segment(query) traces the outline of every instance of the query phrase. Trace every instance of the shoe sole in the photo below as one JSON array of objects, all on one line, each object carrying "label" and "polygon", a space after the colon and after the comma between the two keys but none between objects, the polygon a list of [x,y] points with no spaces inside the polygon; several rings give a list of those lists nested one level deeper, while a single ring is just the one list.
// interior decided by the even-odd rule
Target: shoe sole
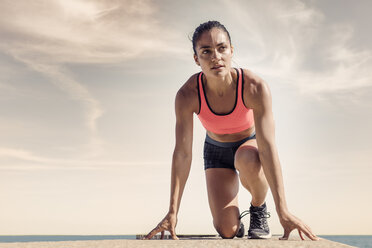
[{"label": "shoe sole", "polygon": [[261,236],[256,235],[248,236],[248,239],[270,239],[272,236],[271,231],[269,234],[265,235],[259,235]]}]

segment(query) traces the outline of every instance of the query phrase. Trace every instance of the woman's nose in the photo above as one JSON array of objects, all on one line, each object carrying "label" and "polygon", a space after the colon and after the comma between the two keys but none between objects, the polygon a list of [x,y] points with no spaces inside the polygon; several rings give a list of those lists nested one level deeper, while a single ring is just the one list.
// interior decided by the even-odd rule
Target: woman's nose
[{"label": "woman's nose", "polygon": [[220,60],[221,59],[221,55],[218,51],[214,51],[212,55],[212,60]]}]

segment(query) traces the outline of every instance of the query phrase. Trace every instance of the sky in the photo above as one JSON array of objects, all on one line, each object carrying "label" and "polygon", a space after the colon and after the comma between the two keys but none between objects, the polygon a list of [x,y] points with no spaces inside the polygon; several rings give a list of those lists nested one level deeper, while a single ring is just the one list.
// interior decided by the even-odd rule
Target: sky
[{"label": "sky", "polygon": [[[309,225],[316,234],[371,234],[372,213],[371,209],[372,117],[372,36],[368,25],[372,22],[370,12],[372,5],[371,1],[321,0],[302,1],[298,0],[261,1],[257,0],[178,1],[164,0],[49,0],[19,1],[3,0],[0,4],[0,189],[0,235],[26,235],[143,234],[149,232],[167,213],[169,202],[171,160],[175,142],[175,119],[174,102],[177,91],[200,68],[194,63],[190,37],[199,24],[209,20],[218,20],[229,30],[234,48],[233,66],[247,68],[265,80],[272,92],[276,139],[283,173],[285,189],[289,210]],[[181,203],[176,232],[180,234],[215,234],[208,204],[202,154],[205,130],[194,114],[193,160],[190,174]],[[272,216],[268,221],[273,234],[283,234],[270,191],[266,200]],[[241,211],[249,208],[251,195],[240,186],[239,201]]]}]

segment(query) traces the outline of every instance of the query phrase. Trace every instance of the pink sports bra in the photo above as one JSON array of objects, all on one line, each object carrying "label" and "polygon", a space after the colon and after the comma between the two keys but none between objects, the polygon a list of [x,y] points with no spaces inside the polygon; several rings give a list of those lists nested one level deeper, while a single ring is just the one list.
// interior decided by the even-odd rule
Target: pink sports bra
[{"label": "pink sports bra", "polygon": [[237,72],[237,86],[235,102],[234,107],[229,113],[224,114],[220,114],[216,113],[211,109],[207,99],[205,95],[205,88],[203,82],[202,72],[199,73],[198,78],[198,88],[200,108],[199,114],[197,115],[205,129],[214,133],[221,134],[228,134],[240,132],[249,128],[253,126],[254,124],[253,110],[245,107],[243,100],[243,88],[244,84],[243,73],[242,69],[238,69],[234,68]]}]

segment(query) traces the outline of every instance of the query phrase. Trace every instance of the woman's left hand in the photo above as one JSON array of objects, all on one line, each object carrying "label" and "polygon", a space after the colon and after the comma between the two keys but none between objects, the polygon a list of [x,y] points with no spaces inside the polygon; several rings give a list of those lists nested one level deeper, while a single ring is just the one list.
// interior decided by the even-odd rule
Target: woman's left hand
[{"label": "woman's left hand", "polygon": [[290,233],[295,229],[297,229],[302,240],[304,240],[302,233],[303,233],[309,238],[314,241],[316,241],[320,239],[314,234],[313,233],[309,226],[308,226],[301,220],[295,216],[288,212],[284,213],[279,216],[280,222],[284,229],[284,233],[283,237],[279,238],[281,240],[288,240]]}]

